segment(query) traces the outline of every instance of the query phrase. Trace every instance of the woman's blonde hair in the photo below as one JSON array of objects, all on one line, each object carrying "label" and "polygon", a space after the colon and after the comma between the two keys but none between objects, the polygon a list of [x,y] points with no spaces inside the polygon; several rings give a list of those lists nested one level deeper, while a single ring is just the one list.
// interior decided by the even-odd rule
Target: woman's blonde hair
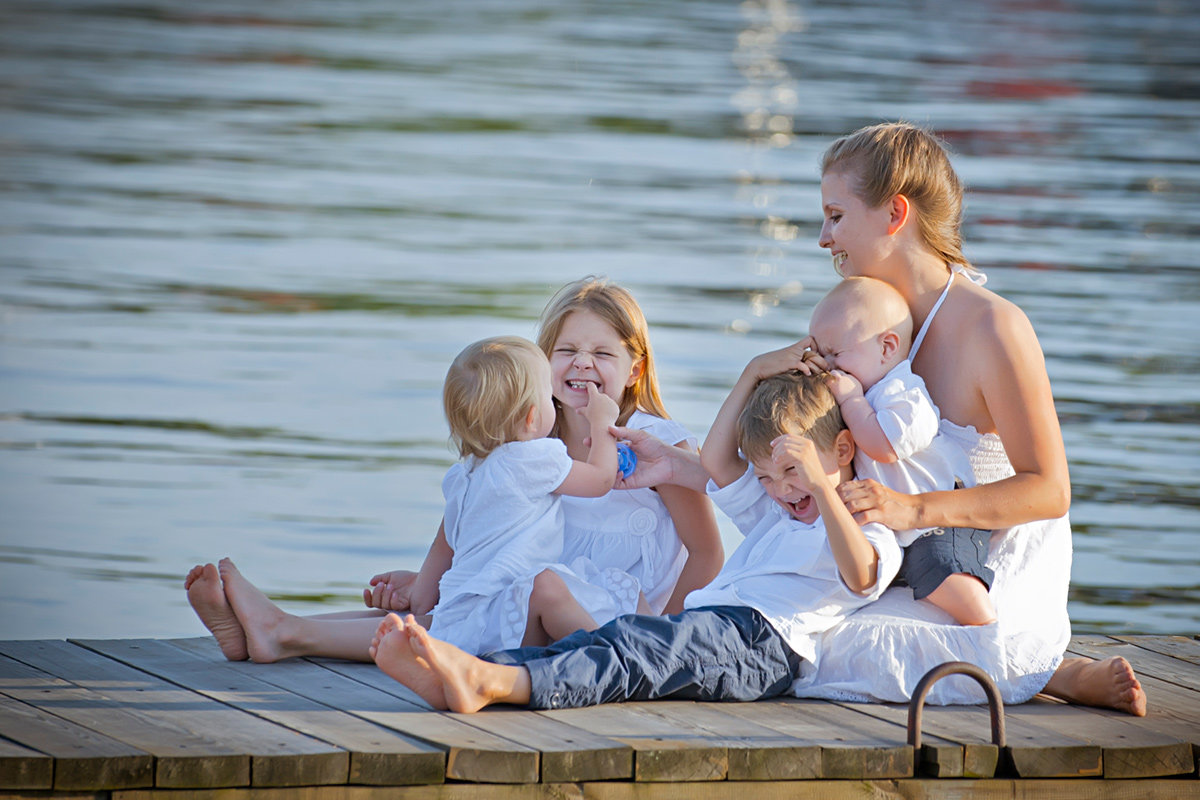
[{"label": "woman's blonde hair", "polygon": [[467,346],[453,361],[446,375],[443,392],[443,404],[452,439],[461,457],[470,455],[483,458],[501,444],[516,440],[530,408],[535,406],[544,387],[539,381],[538,364],[547,362],[544,354],[531,342],[521,337],[502,336],[482,340]]},{"label": "woman's blonde hair", "polygon": [[[588,310],[602,319],[614,330],[635,363],[642,362],[642,373],[634,384],[625,388],[619,403],[618,424],[624,425],[636,409],[664,418],[669,418],[660,396],[647,322],[640,307],[629,291],[599,276],[588,276],[561,288],[549,302],[540,317],[537,344],[549,359],[566,319],[575,310]],[[560,421],[563,410],[556,402]]]},{"label": "woman's blonde hair", "polygon": [[805,375],[797,370],[768,377],[759,383],[739,415],[737,426],[738,444],[744,456],[753,464],[771,460],[772,454],[772,442],[780,436],[787,434],[801,435],[810,439],[819,450],[828,452],[833,449],[839,433],[846,427],[837,404],[823,374]]},{"label": "woman's blonde hair", "polygon": [[822,175],[832,172],[845,173],[853,180],[857,196],[870,208],[877,208],[898,194],[906,196],[914,210],[920,236],[924,244],[948,264],[972,268],[962,251],[961,225],[963,202],[963,187],[949,160],[945,144],[930,131],[908,123],[896,122],[869,126],[836,140],[824,153],[821,168]]}]

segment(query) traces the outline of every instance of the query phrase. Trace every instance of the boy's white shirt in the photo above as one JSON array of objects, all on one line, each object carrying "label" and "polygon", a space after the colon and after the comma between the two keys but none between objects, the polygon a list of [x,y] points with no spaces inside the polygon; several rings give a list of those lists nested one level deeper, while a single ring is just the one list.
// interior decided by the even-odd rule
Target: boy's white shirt
[{"label": "boy's white shirt", "polygon": [[[921,377],[912,372],[910,361],[904,360],[891,370],[865,393],[865,398],[875,413],[880,426],[899,459],[892,463],[882,463],[871,458],[860,448],[853,459],[858,479],[872,479],[895,491],[906,494],[917,494],[954,489],[956,478],[969,488],[975,484],[974,474],[965,451],[948,437],[939,435],[940,412],[933,402]],[[906,547],[930,528],[895,532],[901,547]]]},{"label": "boy's white shirt", "polygon": [[710,480],[707,490],[714,503],[730,517],[746,538],[731,555],[720,573],[706,586],[686,595],[685,608],[721,605],[747,606],[759,612],[799,656],[812,663],[816,663],[818,635],[842,621],[850,612],[876,599],[890,584],[901,564],[901,551],[891,530],[874,522],[862,526],[862,531],[878,554],[877,581],[870,594],[858,595],[846,586],[837,567],[821,517],[811,524],[796,520],[766,494],[750,466],[741,478],[720,489]]}]

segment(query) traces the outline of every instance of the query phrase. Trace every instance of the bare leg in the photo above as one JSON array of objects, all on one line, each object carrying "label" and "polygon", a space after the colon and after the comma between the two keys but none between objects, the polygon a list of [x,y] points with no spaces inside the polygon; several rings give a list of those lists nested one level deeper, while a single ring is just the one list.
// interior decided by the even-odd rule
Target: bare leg
[{"label": "bare leg", "polygon": [[270,663],[285,658],[301,656],[323,656],[358,661],[370,661],[368,647],[379,624],[379,616],[359,616],[348,618],[308,618],[285,613],[242,575],[230,559],[220,560],[218,567],[228,601],[245,634],[249,658],[258,663]]},{"label": "bare leg", "polygon": [[[405,619],[404,631],[413,654],[427,663],[432,673],[441,680],[446,706],[453,711],[471,713],[493,703],[528,705],[532,693],[529,671],[521,666],[499,665],[479,659],[450,644],[434,638],[410,616]],[[418,687],[410,686],[415,692]]]},{"label": "bare leg", "polygon": [[226,598],[217,567],[210,563],[195,566],[184,579],[189,603],[207,628],[212,633],[226,658],[232,661],[242,661],[248,658],[246,637],[243,629]]},{"label": "bare leg", "polygon": [[1065,658],[1045,688],[1044,693],[1072,703],[1114,709],[1138,716],[1145,716],[1147,707],[1146,695],[1131,666],[1123,657],[1116,656],[1100,661],[1084,658]]},{"label": "bare leg", "polygon": [[552,570],[546,569],[535,577],[530,597],[526,631],[521,646],[544,646],[581,629],[591,631],[598,627],[594,619],[575,599],[560,576]]},{"label": "bare leg", "polygon": [[963,573],[954,573],[946,578],[934,591],[924,598],[948,613],[961,625],[985,625],[996,621],[995,612],[986,587],[977,577]]},{"label": "bare leg", "polygon": [[[387,615],[379,625],[370,647],[370,655],[383,672],[413,691],[435,709],[444,710],[448,707],[445,698],[440,677],[434,673],[425,659],[416,656],[411,647],[402,621],[398,615],[392,613]],[[413,619],[409,614],[405,619]]]}]

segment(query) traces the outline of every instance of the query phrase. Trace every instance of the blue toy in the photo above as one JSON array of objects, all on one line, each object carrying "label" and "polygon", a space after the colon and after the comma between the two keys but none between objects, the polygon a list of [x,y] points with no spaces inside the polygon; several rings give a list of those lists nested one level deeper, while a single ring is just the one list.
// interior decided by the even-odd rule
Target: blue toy
[{"label": "blue toy", "polygon": [[628,443],[624,442],[617,442],[618,466],[618,471],[620,472],[622,479],[628,478],[636,469],[637,461],[636,455]]}]

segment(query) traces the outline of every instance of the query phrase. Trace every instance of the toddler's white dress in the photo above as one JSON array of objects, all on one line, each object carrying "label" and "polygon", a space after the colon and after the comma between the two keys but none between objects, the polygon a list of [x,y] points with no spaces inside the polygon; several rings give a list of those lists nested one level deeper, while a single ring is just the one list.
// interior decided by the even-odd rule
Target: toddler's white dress
[{"label": "toddler's white dress", "polygon": [[[600,498],[563,497],[565,524],[564,561],[586,580],[595,581],[590,570],[619,570],[636,580],[652,612],[658,615],[670,598],[687,556],[672,519],[658,493],[650,489],[615,490]],[[685,441],[695,448],[697,439],[680,423],[635,410],[625,426],[646,431],[670,445]]]},{"label": "toddler's white dress", "polygon": [[440,602],[432,609],[431,633],[473,654],[520,647],[527,623],[529,599],[535,576],[549,566],[562,576],[573,596],[600,625],[620,613],[635,611],[638,593],[637,581],[620,571],[589,568],[586,579],[561,563],[563,550],[563,515],[561,497],[553,493],[569,474],[573,463],[561,439],[547,438],[502,444],[483,459],[469,457],[449,468],[442,485],[445,501],[444,528],[447,542],[454,553],[451,566],[439,580]]}]

